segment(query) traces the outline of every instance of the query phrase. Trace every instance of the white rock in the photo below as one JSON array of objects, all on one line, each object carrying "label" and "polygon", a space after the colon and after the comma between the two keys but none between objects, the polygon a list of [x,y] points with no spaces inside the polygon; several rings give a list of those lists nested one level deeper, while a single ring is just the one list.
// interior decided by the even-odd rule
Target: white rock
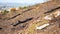
[{"label": "white rock", "polygon": [[55,17],[58,17],[60,15],[60,11],[57,11]]},{"label": "white rock", "polygon": [[1,10],[0,12],[1,14]]},{"label": "white rock", "polygon": [[35,28],[37,29],[42,29],[50,25],[49,23],[42,25],[38,27]]},{"label": "white rock", "polygon": [[19,10],[18,6],[16,9],[17,10]]},{"label": "white rock", "polygon": [[52,20],[52,17],[51,17],[48,15],[43,18],[47,20]]},{"label": "white rock", "polygon": [[37,22],[41,21],[42,20],[37,20]]},{"label": "white rock", "polygon": [[10,8],[6,11],[10,11],[11,8]]}]

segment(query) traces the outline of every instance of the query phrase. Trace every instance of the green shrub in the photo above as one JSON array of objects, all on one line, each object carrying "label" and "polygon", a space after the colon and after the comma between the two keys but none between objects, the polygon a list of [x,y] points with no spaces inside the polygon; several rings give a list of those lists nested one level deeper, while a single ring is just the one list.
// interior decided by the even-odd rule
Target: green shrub
[{"label": "green shrub", "polygon": [[19,7],[19,9],[22,9],[22,7]]},{"label": "green shrub", "polygon": [[22,8],[25,9],[29,7],[25,6]]},{"label": "green shrub", "polygon": [[29,7],[25,6],[23,7],[19,7],[19,9],[25,9]]},{"label": "green shrub", "polygon": [[0,12],[3,14],[6,14],[10,12],[6,10],[4,10]]}]

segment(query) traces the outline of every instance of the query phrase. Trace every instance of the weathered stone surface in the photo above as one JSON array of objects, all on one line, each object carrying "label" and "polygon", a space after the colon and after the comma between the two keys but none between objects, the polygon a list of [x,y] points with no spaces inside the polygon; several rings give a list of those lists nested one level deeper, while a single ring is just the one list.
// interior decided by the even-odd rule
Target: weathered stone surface
[{"label": "weathered stone surface", "polygon": [[[60,2],[53,0],[55,1],[50,1],[42,4],[38,4],[30,7],[25,10],[21,10],[20,12],[20,10],[16,11],[13,11],[6,14],[4,14],[6,15],[0,14],[0,34],[60,34],[60,27],[59,29],[60,25],[60,21],[59,23],[60,19],[60,16],[55,18],[58,20],[56,21],[54,21],[54,19],[50,21],[48,20],[44,20],[43,17],[49,14],[55,13],[53,12],[58,11],[60,10],[57,10],[60,9],[59,6],[60,8],[59,3]],[[35,27],[41,25],[45,23],[50,23],[51,25],[50,26],[45,28],[45,29],[40,30],[36,30]],[[52,11],[50,13],[47,11]],[[44,13],[47,12],[48,14]],[[41,20],[39,21],[36,20]],[[57,9],[55,8],[59,8]],[[51,24],[52,23],[54,24]]]}]

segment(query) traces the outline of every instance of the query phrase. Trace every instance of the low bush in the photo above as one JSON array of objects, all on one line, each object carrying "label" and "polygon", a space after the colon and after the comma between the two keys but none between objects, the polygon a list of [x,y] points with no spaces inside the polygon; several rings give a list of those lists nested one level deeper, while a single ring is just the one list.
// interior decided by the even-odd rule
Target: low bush
[{"label": "low bush", "polygon": [[3,14],[6,14],[10,12],[6,10],[4,10],[0,12]]}]

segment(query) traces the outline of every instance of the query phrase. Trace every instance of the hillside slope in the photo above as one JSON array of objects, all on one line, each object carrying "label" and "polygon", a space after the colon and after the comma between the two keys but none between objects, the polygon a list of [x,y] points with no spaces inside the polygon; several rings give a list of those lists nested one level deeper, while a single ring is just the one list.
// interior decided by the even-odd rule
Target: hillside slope
[{"label": "hillside slope", "polygon": [[[59,23],[60,19],[59,17],[60,17],[60,16],[57,17],[55,17],[55,13],[53,17],[54,17],[56,18],[51,19],[53,20],[47,20],[43,18],[48,15],[50,16],[51,13],[53,16],[53,13],[60,11],[60,4],[54,1],[50,1],[45,3],[35,5],[33,6],[28,7],[25,11],[24,9],[13,11],[8,12],[10,13],[4,14],[0,14],[0,34],[60,34],[60,27],[59,29],[60,21]],[[47,23],[51,24],[51,25],[41,30],[38,30],[35,28],[44,24],[46,24]]]}]

